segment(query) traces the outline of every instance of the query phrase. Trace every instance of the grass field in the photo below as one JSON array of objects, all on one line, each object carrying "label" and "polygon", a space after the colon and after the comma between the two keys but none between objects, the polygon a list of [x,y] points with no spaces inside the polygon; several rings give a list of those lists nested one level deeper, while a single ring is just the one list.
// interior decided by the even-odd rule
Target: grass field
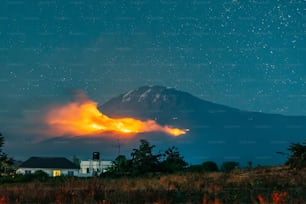
[{"label": "grass field", "polygon": [[235,170],[229,174],[221,173],[185,173],[166,175],[149,175],[145,177],[129,178],[131,177],[117,178],[73,178],[69,177],[59,178],[51,178],[44,181],[39,181],[7,183],[2,183],[0,187],[0,203],[85,203],[122,204],[129,203],[133,204],[142,203],[172,203],[176,204],[181,203],[200,203],[204,204],[215,203],[248,203],[273,204],[306,203],[306,169],[297,171],[289,169],[285,167],[272,167],[270,168],[261,168],[249,170]]}]

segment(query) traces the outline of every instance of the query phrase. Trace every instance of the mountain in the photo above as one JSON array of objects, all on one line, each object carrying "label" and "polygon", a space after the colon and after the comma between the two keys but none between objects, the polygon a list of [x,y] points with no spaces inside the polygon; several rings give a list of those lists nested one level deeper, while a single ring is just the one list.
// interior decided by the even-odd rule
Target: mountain
[{"label": "mountain", "polygon": [[275,153],[281,151],[286,151],[291,142],[301,142],[305,140],[306,128],[306,117],[302,116],[286,116],[275,114],[269,114],[245,111],[214,103],[200,99],[188,93],[160,86],[145,86],[134,90],[129,91],[111,99],[99,107],[102,112],[112,117],[134,117],[140,119],[154,119],[160,124],[165,125],[165,124],[181,128],[187,128],[191,130],[188,133],[178,138],[165,139],[165,136],[157,136],[151,137],[146,134],[138,137],[147,137],[149,141],[152,139],[161,144],[166,146],[177,145],[186,159],[192,162],[202,162],[207,160],[222,161],[231,160],[240,161],[241,164],[246,164],[248,160],[256,164],[274,164],[281,163],[287,158]]},{"label": "mountain", "polygon": [[141,119],[154,119],[161,124],[171,124],[179,122],[183,125],[192,122],[198,122],[203,119],[203,114],[207,115],[206,116],[206,120],[212,122],[209,118],[214,115],[217,113],[232,112],[239,112],[239,110],[216,104],[206,101],[204,101],[191,95],[191,94],[173,89],[160,86],[145,86],[120,95],[110,100],[98,108],[111,117],[118,117],[129,116]]}]

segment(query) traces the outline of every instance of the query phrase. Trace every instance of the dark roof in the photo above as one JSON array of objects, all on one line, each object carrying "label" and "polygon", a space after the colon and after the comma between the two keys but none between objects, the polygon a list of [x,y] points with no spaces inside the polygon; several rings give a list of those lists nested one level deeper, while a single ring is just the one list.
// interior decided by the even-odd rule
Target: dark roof
[{"label": "dark roof", "polygon": [[55,169],[53,168],[64,169],[79,169],[79,167],[75,164],[69,160],[63,157],[31,157],[20,165],[19,167],[26,168],[50,168]]}]

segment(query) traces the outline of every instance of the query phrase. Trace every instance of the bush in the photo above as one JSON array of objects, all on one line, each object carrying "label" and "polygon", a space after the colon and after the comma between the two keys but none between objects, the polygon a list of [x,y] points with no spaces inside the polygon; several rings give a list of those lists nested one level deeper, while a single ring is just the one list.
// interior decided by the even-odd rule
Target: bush
[{"label": "bush", "polygon": [[239,163],[237,162],[231,161],[227,161],[229,162],[223,162],[223,164],[222,164],[220,169],[223,173],[224,172],[228,173],[235,169],[239,167]]},{"label": "bush", "polygon": [[203,171],[210,172],[214,172],[218,171],[218,167],[216,163],[212,161],[206,161],[208,162],[204,162],[202,165]]},{"label": "bush", "polygon": [[[306,145],[301,144],[297,143],[293,143],[288,149],[292,153],[288,160],[287,160],[286,164],[293,168],[301,169],[306,167]],[[306,144],[306,141],[303,143]]]},{"label": "bush", "polygon": [[186,169],[187,172],[195,172],[199,173],[203,171],[203,169],[202,165],[196,164],[198,165],[191,165],[187,168]]},{"label": "bush", "polygon": [[46,181],[49,177],[49,175],[45,172],[41,170],[37,170],[39,171],[35,171],[33,175],[33,177],[35,180],[42,181]]}]

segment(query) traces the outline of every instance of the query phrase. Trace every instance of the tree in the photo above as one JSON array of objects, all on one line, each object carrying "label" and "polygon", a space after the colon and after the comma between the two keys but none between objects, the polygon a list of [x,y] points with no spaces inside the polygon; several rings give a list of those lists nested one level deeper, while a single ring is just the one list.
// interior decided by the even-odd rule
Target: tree
[{"label": "tree", "polygon": [[207,161],[203,163],[202,162],[202,167],[203,171],[210,172],[214,172],[218,171],[218,167],[216,163],[212,161]]},{"label": "tree", "polygon": [[288,165],[292,168],[296,168],[298,169],[305,168],[306,166],[306,145],[302,145],[305,144],[306,144],[306,141],[303,142],[305,143],[302,144],[298,143],[292,143],[290,147],[288,149],[291,153],[291,154],[288,159],[286,163]]},{"label": "tree", "polygon": [[200,173],[198,172],[203,172],[203,166],[199,164],[195,164],[197,165],[192,165],[188,166],[186,170],[189,172],[195,172]]},{"label": "tree", "polygon": [[49,177],[49,175],[45,172],[41,170],[38,170],[34,172],[33,177],[34,178],[39,181],[46,181]]},{"label": "tree", "polygon": [[2,153],[2,147],[4,143],[4,136],[3,138],[2,133],[0,133],[0,153]]},{"label": "tree", "polygon": [[0,172],[1,174],[5,174],[6,175],[15,171],[15,169],[13,165],[14,164],[14,160],[13,159],[8,157],[7,154],[2,151],[2,148],[4,144],[4,138],[0,132]]},{"label": "tree", "polygon": [[173,147],[167,149],[163,155],[164,157],[165,155],[165,160],[161,162],[161,170],[167,172],[171,173],[183,170],[188,164],[184,160],[184,159],[180,154],[177,148],[173,146]]},{"label": "tree", "polygon": [[113,171],[116,172],[120,174],[125,174],[131,171],[131,169],[130,165],[131,161],[129,160],[127,160],[126,156],[122,155],[119,155],[113,162]]},{"label": "tree", "polygon": [[220,169],[223,173],[224,172],[228,173],[235,169],[239,167],[239,163],[237,162],[231,161],[227,161],[229,162],[223,162]]},{"label": "tree", "polygon": [[248,169],[252,169],[253,168],[253,164],[252,161],[248,161],[247,166]]},{"label": "tree", "polygon": [[147,140],[140,140],[140,145],[138,149],[133,149],[133,151],[131,154],[132,160],[131,158],[132,166],[132,172],[135,176],[136,175],[142,174],[150,172],[154,172],[158,171],[159,161],[160,154],[156,155],[153,154],[152,151],[155,146],[153,145],[151,146]]}]

